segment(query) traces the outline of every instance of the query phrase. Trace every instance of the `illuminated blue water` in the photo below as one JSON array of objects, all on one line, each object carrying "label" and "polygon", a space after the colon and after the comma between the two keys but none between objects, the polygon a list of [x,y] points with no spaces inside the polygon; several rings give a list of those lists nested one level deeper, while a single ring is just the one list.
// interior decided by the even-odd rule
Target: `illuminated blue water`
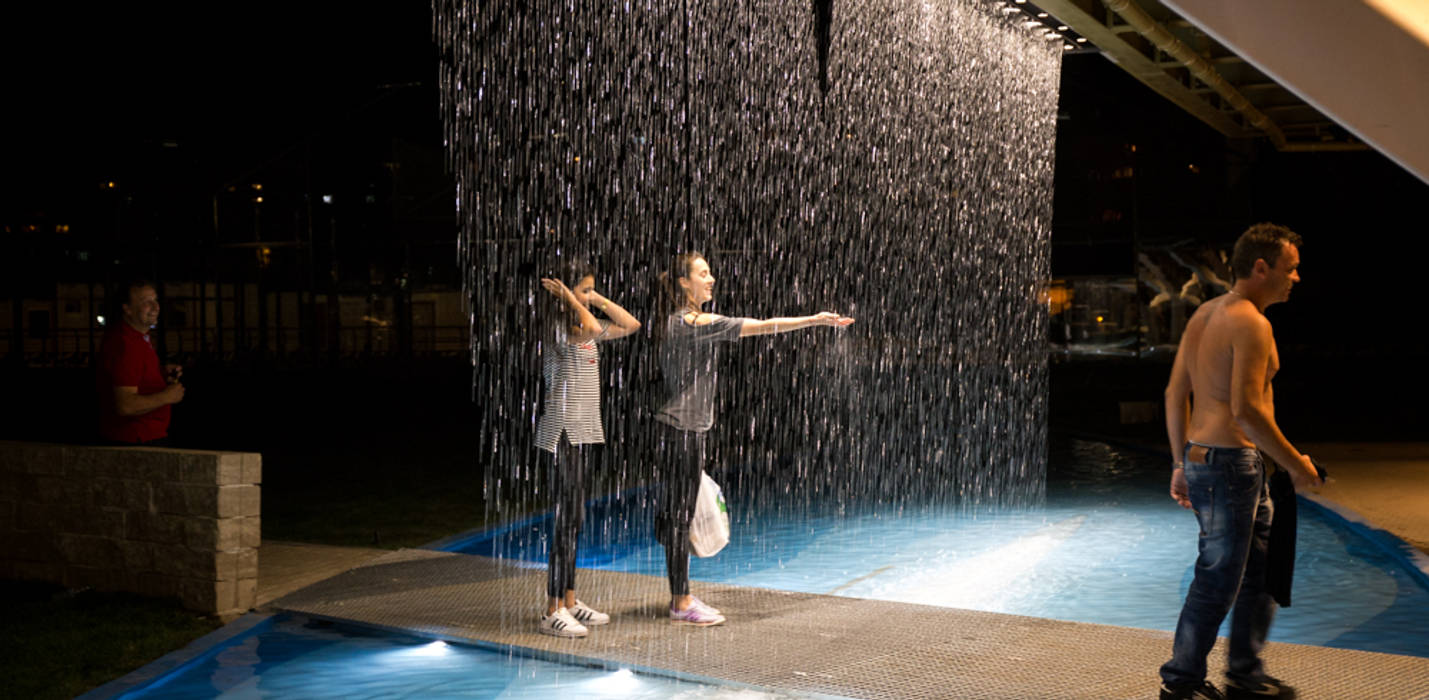
[{"label": "illuminated blue water", "polygon": [[[1171,631],[1191,576],[1198,532],[1192,515],[1169,501],[1162,461],[1087,441],[1057,445],[1046,506],[1020,513],[968,513],[933,505],[892,511],[875,506],[797,505],[763,496],[785,481],[755,467],[720,471],[734,522],[731,544],[717,556],[692,562],[696,593],[703,581],[937,605]],[[163,698],[222,697],[735,698],[797,697],[671,680],[630,673],[570,666],[415,638],[278,617],[205,656],[155,686],[138,690],[126,697]],[[1429,657],[1429,630],[1423,623],[1429,591],[1397,560],[1360,531],[1317,509],[1301,505],[1293,607],[1282,609],[1272,629],[1271,640]],[[638,490],[591,505],[581,547],[580,566],[663,576],[663,555],[650,536],[649,503]],[[546,522],[538,519],[457,541],[451,550],[545,562]]]},{"label": "illuminated blue water", "polygon": [[156,684],[119,696],[123,698],[179,699],[208,698],[300,698],[307,700],[370,698],[472,699],[565,698],[762,700],[797,696],[687,682],[634,673],[582,667],[512,656],[466,646],[279,616],[219,647]]},{"label": "illuminated blue water", "polygon": [[[760,482],[751,471],[715,472],[731,504],[732,542],[719,556],[692,561],[693,580],[964,608],[1048,618],[1171,631],[1192,576],[1198,529],[1193,515],[1168,498],[1165,461],[1091,442],[1060,443],[1053,458],[1046,506],[1025,512],[966,512],[946,506],[907,507],[896,511],[869,506],[759,502]],[[1280,610],[1270,640],[1429,657],[1429,627],[1423,624],[1429,593],[1402,563],[1332,515],[1303,502],[1300,508],[1293,606]],[[591,507],[581,545],[579,566],[664,576],[663,552],[654,541],[644,494],[636,492]],[[503,533],[492,533],[457,545],[452,551],[545,562],[547,523],[535,521]]]}]

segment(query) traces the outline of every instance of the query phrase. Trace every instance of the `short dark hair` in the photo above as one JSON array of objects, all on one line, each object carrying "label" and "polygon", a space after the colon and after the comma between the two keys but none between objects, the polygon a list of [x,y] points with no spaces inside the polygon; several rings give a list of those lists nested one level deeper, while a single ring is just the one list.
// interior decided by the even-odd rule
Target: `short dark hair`
[{"label": "short dark hair", "polygon": [[1254,264],[1257,259],[1263,259],[1269,266],[1274,267],[1286,243],[1299,248],[1303,239],[1297,234],[1286,227],[1270,223],[1258,223],[1248,228],[1237,240],[1234,246],[1231,261],[1232,272],[1236,280],[1249,278],[1253,272]]},{"label": "short dark hair", "polygon": [[116,317],[123,316],[123,307],[131,302],[133,290],[148,287],[157,289],[157,285],[145,277],[134,277],[121,280],[113,289],[114,293],[111,305],[111,313]]}]

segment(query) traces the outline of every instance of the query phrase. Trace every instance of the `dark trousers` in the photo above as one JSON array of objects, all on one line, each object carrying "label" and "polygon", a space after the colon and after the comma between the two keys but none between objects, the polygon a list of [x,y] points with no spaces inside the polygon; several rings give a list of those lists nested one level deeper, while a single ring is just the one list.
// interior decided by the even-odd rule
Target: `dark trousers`
[{"label": "dark trousers", "polygon": [[668,579],[672,596],[689,595],[689,559],[691,548],[689,533],[700,485],[706,454],[706,433],[679,430],[660,423],[657,467],[658,477],[662,483],[660,508],[655,521],[656,538],[665,549]]},{"label": "dark trousers", "polygon": [[1227,614],[1231,615],[1227,676],[1237,680],[1257,680],[1265,676],[1259,657],[1277,606],[1266,589],[1266,562],[1273,508],[1268,493],[1264,465],[1258,451],[1251,448],[1209,448],[1200,460],[1194,459],[1203,448],[1193,445],[1184,464],[1190,499],[1200,527],[1199,552],[1192,581],[1176,628],[1172,658],[1159,671],[1167,683],[1199,682],[1206,677],[1206,657],[1216,641],[1217,631]]},{"label": "dark trousers", "polygon": [[548,482],[554,503],[551,525],[550,555],[548,569],[548,595],[553,598],[562,597],[566,591],[575,589],[577,540],[583,523],[590,445],[571,445],[563,435],[554,453],[548,453]]}]

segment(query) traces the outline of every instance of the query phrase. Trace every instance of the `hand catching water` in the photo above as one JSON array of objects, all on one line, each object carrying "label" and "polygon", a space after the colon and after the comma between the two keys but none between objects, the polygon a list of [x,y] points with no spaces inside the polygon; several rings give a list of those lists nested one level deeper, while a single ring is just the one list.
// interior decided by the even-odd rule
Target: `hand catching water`
[{"label": "hand catching water", "polygon": [[855,319],[843,316],[833,312],[822,312],[815,315],[815,323],[818,325],[824,325],[838,327],[845,327],[853,323]]}]

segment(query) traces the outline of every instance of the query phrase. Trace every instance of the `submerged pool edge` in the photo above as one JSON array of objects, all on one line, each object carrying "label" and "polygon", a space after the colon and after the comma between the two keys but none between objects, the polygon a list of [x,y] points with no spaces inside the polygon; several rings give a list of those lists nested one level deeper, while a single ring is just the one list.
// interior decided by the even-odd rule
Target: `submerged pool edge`
[{"label": "submerged pool edge", "polygon": [[125,675],[77,696],[75,700],[109,700],[160,687],[169,680],[220,651],[262,631],[272,626],[277,613],[251,611],[229,623],[192,641],[180,649],[171,652]]},{"label": "submerged pool edge", "polygon": [[[1297,493],[1297,502],[1307,504],[1321,513],[1328,515],[1352,532],[1359,534],[1397,562],[1416,583],[1425,590],[1429,592],[1429,555],[1389,530],[1379,527],[1354,509],[1315,493]],[[1147,455],[1165,456],[1165,449],[1159,446],[1154,447],[1088,431],[1064,430],[1062,435],[1074,439],[1098,442]]]},{"label": "submerged pool edge", "polygon": [[[777,689],[657,667],[617,662],[606,659],[567,652],[540,649],[513,644],[504,644],[437,632],[357,621],[345,618],[307,613],[283,613],[305,618],[324,621],[346,626],[414,637],[545,662],[611,671],[628,670],[636,674],[712,686],[768,692],[784,692]],[[806,693],[801,696],[819,700],[855,700],[842,696]]]},{"label": "submerged pool edge", "polygon": [[[108,700],[129,696],[140,697],[145,690],[161,687],[164,683],[213,654],[271,626],[281,611],[252,611],[238,619],[132,672],[78,696],[77,700]],[[436,640],[550,662],[613,670],[624,668],[645,675],[716,686],[766,691],[777,690],[659,668],[616,664],[583,656],[441,635],[419,630],[390,628],[342,619],[305,616],[357,627]],[[1397,562],[1417,585],[1429,592],[1429,556],[1390,531],[1380,528],[1352,509],[1319,496],[1300,494],[1299,501],[1333,517],[1337,523],[1367,539]],[[542,513],[456,534],[425,545],[421,549],[452,552],[463,545],[493,537],[517,527],[524,527],[547,518],[548,514]],[[592,503],[602,502],[648,487],[642,486],[592,499]],[[839,696],[816,695],[811,697],[835,699]]]},{"label": "submerged pool edge", "polygon": [[1350,530],[1365,538],[1395,561],[1425,590],[1429,592],[1429,556],[1419,549],[1394,533],[1378,526],[1353,509],[1315,494],[1298,494],[1301,503],[1306,504],[1329,516]]},{"label": "submerged pool edge", "polygon": [[[317,620],[344,627],[441,642],[464,647],[544,662],[609,671],[625,670],[649,677],[734,689],[773,693],[786,691],[726,679],[637,664],[621,663],[574,653],[539,649],[511,644],[502,644],[426,630],[377,624],[330,616],[276,610],[269,612],[252,612],[132,672],[78,696],[75,700],[114,700],[132,697],[138,698],[150,691],[158,689],[221,652],[269,629],[282,620]],[[854,700],[843,696],[802,692],[798,696],[817,700]]]}]

